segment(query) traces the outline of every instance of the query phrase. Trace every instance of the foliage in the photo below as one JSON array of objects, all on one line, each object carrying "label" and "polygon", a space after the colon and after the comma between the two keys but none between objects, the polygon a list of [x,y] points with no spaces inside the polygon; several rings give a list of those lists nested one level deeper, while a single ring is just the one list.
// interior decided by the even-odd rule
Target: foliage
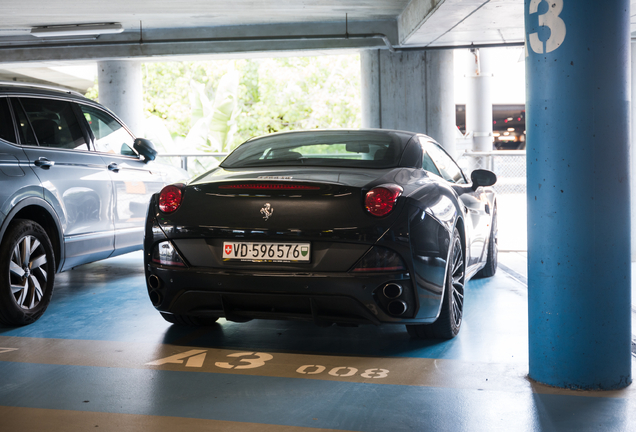
[{"label": "foliage", "polygon": [[225,146],[223,150],[229,150],[250,137],[281,131],[319,128],[360,127],[360,75],[359,56],[355,55],[336,56],[275,58],[243,60],[225,60],[210,62],[144,63],[144,93],[146,114],[163,118],[172,134],[185,137],[194,124],[190,99],[190,82],[200,83],[198,89],[212,99],[224,75],[233,68],[238,72],[239,79],[235,134]]},{"label": "foliage", "polygon": [[[237,72],[233,68],[220,78],[213,101],[209,98],[204,85],[193,80],[190,81],[190,122],[192,126],[185,137],[177,135],[173,136],[168,130],[166,125],[158,116],[150,115],[146,122],[146,134],[156,145],[160,153],[169,153],[194,154],[204,152],[210,152],[217,153],[229,150],[236,127],[235,120],[237,111],[237,97],[239,77]],[[189,171],[195,175],[207,171],[218,164],[217,160],[206,157],[193,157],[189,166]]]},{"label": "foliage", "polygon": [[[147,126],[147,135],[155,135],[150,139],[166,141],[170,135],[178,149],[170,149],[171,153],[185,153],[193,150],[228,151],[251,137],[274,132],[302,129],[360,127],[360,68],[358,55],[334,55],[317,57],[300,57],[183,62],[143,63],[144,106],[146,117],[153,118]],[[96,92],[92,89],[88,92],[94,97]]]},{"label": "foliage", "polygon": [[250,61],[243,70],[243,77],[239,90],[239,98],[241,110],[238,120],[238,135],[242,141],[251,137],[274,132],[303,129],[350,127],[359,127],[360,123],[360,69],[358,56],[324,56],[269,59]]}]

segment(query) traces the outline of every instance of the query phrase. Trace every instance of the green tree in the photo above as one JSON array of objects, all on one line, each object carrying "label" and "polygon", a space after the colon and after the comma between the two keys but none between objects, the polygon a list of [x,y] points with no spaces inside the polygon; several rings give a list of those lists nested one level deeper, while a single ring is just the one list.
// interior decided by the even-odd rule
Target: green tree
[{"label": "green tree", "polygon": [[282,131],[302,129],[356,127],[360,127],[360,77],[359,56],[347,56],[300,57],[251,60],[245,67],[239,90],[239,104],[241,112],[237,120],[237,136],[240,142],[253,136]]},{"label": "green tree", "polygon": [[[176,147],[169,151],[175,153],[195,150],[228,151],[249,138],[274,132],[303,129],[330,128],[360,128],[360,68],[358,55],[330,55],[332,56],[225,60],[198,62],[170,62],[144,63],[143,68],[144,106],[146,117],[151,119],[148,131],[153,131],[154,139],[165,141],[170,135]],[[93,97],[98,96],[94,88],[88,92]],[[236,85],[236,92],[227,90]],[[192,141],[197,141],[193,148]]]}]

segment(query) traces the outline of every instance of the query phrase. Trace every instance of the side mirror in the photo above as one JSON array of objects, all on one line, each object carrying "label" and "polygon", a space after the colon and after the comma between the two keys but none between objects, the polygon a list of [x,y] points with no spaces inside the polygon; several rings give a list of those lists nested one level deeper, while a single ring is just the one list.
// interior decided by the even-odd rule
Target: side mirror
[{"label": "side mirror", "polygon": [[497,180],[496,175],[491,171],[481,169],[477,169],[471,173],[472,189],[475,190],[481,186],[491,186],[495,184]]},{"label": "side mirror", "polygon": [[153,144],[150,140],[142,138],[136,138],[133,147],[138,153],[144,157],[144,162],[148,162],[153,160],[156,158],[157,152]]}]

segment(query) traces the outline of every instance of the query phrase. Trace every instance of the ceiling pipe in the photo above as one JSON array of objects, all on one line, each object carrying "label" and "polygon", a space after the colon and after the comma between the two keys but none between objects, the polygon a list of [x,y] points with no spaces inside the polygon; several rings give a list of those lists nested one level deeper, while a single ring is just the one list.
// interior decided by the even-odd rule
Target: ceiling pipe
[{"label": "ceiling pipe", "polygon": [[136,41],[113,41],[75,42],[71,44],[61,41],[54,43],[44,43],[15,45],[11,44],[0,46],[0,51],[35,48],[79,48],[91,46],[133,46],[175,44],[210,43],[258,42],[332,40],[367,39],[381,39],[388,50],[393,52],[466,49],[509,47],[521,47],[525,45],[524,41],[486,44],[455,45],[435,46],[393,46],[386,34],[381,33],[359,34],[353,34],[346,32],[345,34],[282,36],[244,37],[224,38],[194,38],[171,40],[173,39],[160,39],[152,40],[144,39],[140,27],[140,39]]},{"label": "ceiling pipe", "polygon": [[517,47],[522,47],[526,44],[522,41],[520,42],[513,42],[493,43],[461,45],[430,46],[418,47],[405,46],[395,47],[395,51],[399,52],[404,51],[411,51],[434,50],[441,50],[464,49],[494,48]]},{"label": "ceiling pipe", "polygon": [[155,40],[141,39],[137,41],[98,41],[90,43],[81,43],[77,42],[72,44],[64,43],[44,43],[0,46],[0,51],[7,50],[37,48],[80,48],[90,46],[132,46],[174,44],[211,43],[244,42],[261,42],[317,40],[339,40],[362,39],[381,39],[391,52],[395,52],[395,49],[391,43],[387,35],[381,33],[363,34],[353,34],[349,33],[344,35],[340,34],[332,35],[310,35],[288,36],[243,37],[227,38],[180,39],[174,40]]}]

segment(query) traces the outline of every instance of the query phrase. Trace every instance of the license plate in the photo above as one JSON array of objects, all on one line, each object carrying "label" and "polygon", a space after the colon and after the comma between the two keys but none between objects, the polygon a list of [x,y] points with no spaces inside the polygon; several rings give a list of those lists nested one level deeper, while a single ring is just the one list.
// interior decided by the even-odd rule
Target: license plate
[{"label": "license plate", "polygon": [[311,247],[310,243],[292,243],[270,242],[233,242],[227,241],[223,243],[223,260],[235,260],[261,262],[310,262],[311,251]]}]

